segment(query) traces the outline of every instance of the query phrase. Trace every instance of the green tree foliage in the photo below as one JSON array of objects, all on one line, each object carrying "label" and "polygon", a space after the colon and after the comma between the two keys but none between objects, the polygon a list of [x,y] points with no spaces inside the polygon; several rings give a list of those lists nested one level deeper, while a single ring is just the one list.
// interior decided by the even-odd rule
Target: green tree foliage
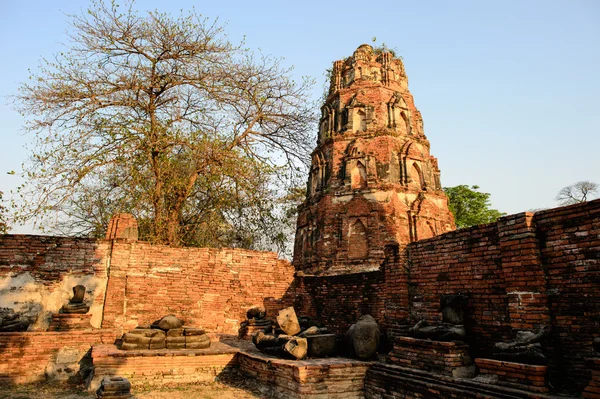
[{"label": "green tree foliage", "polygon": [[589,181],[580,181],[578,182],[563,188],[559,191],[555,199],[562,206],[585,202],[592,199],[597,198],[600,193],[600,186],[596,183]]},{"label": "green tree foliage", "polygon": [[496,221],[500,217],[506,215],[494,209],[490,209],[490,194],[478,192],[479,186],[475,185],[470,187],[466,185],[459,185],[454,187],[444,187],[443,189],[449,199],[449,207],[455,218],[456,228],[462,228]]},{"label": "green tree foliage", "polygon": [[140,222],[142,238],[158,243],[174,245],[231,246],[261,248],[284,245],[275,239],[286,227],[282,223],[285,211],[277,201],[294,184],[310,155],[314,118],[313,107],[309,100],[312,82],[305,79],[299,83],[291,79],[289,69],[282,68],[278,59],[256,55],[242,45],[232,45],[220,26],[191,11],[175,18],[156,11],[141,15],[135,11],[133,1],[121,7],[114,1],[109,4],[101,1],[94,2],[86,14],[69,16],[72,25],[70,46],[66,51],[42,62],[40,70],[21,86],[15,101],[16,107],[27,119],[26,128],[35,134],[31,160],[25,167],[27,183],[21,190],[19,221],[35,218],[44,225],[72,234],[103,235],[110,216],[117,212],[132,212]]},{"label": "green tree foliage", "polygon": [[8,228],[7,218],[6,213],[7,215],[7,209],[3,204],[3,192],[0,191],[0,234],[4,234],[7,232]]}]

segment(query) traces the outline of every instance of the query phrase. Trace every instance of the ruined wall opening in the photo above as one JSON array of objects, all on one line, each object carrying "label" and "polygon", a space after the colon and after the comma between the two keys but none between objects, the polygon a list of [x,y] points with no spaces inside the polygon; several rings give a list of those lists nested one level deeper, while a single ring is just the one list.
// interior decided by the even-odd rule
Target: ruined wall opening
[{"label": "ruined wall opening", "polygon": [[365,188],[367,185],[367,175],[365,166],[361,162],[357,162],[355,166],[352,168],[351,175],[351,185],[352,189],[356,189]]},{"label": "ruined wall opening", "polygon": [[355,110],[353,114],[353,129],[357,132],[362,132],[366,131],[366,115],[364,111],[362,110]]},{"label": "ruined wall opening", "polygon": [[418,188],[423,189],[425,186],[424,177],[423,179],[423,174],[418,164],[415,162],[412,166],[410,172],[411,185]]},{"label": "ruined wall opening", "polygon": [[348,246],[348,257],[352,259],[365,259],[368,255],[368,249],[367,230],[366,228],[360,219],[359,219],[351,226],[350,230]]}]

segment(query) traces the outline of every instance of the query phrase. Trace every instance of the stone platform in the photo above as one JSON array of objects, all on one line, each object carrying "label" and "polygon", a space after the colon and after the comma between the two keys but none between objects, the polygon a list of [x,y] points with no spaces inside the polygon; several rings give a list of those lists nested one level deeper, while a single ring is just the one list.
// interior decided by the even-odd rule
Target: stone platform
[{"label": "stone platform", "polygon": [[219,341],[220,337],[213,337],[211,347],[206,349],[192,350],[178,350],[166,349],[121,351],[114,345],[98,345],[93,347],[92,356],[95,369],[89,389],[96,390],[105,376],[120,376],[128,379],[134,388],[146,385],[157,385],[164,386],[212,381],[221,373],[236,368],[243,374],[267,384],[281,397],[295,399],[340,398],[355,399],[364,398],[364,381],[366,372],[374,363],[344,358],[326,358],[298,361],[282,359],[264,354],[257,350],[252,343],[245,340],[235,339]]},{"label": "stone platform", "polygon": [[218,375],[223,372],[238,366],[238,354],[241,348],[234,342],[225,342],[213,341],[210,348],[204,349],[172,349],[132,350],[126,351],[120,350],[114,345],[97,345],[92,348],[92,355],[94,368],[94,375],[89,386],[89,390],[97,390],[104,376],[120,376],[128,379],[134,388],[144,385],[157,385],[164,386],[211,381]]},{"label": "stone platform", "polygon": [[312,359],[300,361],[286,360],[266,355],[254,349],[241,351],[239,355],[239,366],[242,373],[259,381],[270,385],[280,397],[294,399],[316,399],[320,398],[337,399],[364,399],[364,382],[367,370],[375,363],[345,358],[334,357],[330,358]]},{"label": "stone platform", "polygon": [[78,330],[86,330],[92,328],[90,321],[93,314],[64,314],[53,314],[52,319],[48,328],[48,332],[58,332]]},{"label": "stone platform", "polygon": [[468,353],[468,345],[458,342],[444,342],[406,337],[399,337],[395,340],[392,351],[389,354],[386,363],[409,368],[445,375],[457,377],[473,375],[475,370],[471,359]]}]

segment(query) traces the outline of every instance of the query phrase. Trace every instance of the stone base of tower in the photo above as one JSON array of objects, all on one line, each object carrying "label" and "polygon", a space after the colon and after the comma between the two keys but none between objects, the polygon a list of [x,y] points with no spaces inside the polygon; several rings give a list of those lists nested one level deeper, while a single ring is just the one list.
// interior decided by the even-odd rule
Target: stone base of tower
[{"label": "stone base of tower", "polygon": [[454,222],[447,206],[447,199],[443,193],[431,190],[422,195],[405,191],[400,187],[390,187],[385,190],[358,190],[349,195],[323,194],[314,202],[308,202],[300,209],[299,216],[294,259],[293,263],[299,276],[326,276],[378,271],[385,260],[384,248],[389,245],[404,246],[413,241],[432,237],[450,230],[454,228]]}]

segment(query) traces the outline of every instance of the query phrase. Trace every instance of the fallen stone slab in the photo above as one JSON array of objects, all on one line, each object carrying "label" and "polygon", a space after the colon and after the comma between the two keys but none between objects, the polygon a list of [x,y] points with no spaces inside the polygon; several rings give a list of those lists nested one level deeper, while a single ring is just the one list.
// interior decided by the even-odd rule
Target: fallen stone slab
[{"label": "fallen stone slab", "polygon": [[288,335],[294,335],[298,334],[301,330],[295,311],[293,307],[289,307],[279,311],[277,318],[277,322],[282,330]]},{"label": "fallen stone slab", "polygon": [[335,356],[338,351],[338,337],[334,334],[321,334],[317,335],[311,335],[306,337],[308,346],[308,351],[307,355],[312,358],[317,358]]},{"label": "fallen stone slab", "polygon": [[298,360],[304,359],[306,356],[308,347],[306,338],[299,338],[295,337],[287,342],[283,347],[286,353],[291,355]]},{"label": "fallen stone slab", "polygon": [[96,392],[97,398],[110,399],[122,399],[131,398],[131,386],[130,382],[126,379],[122,377],[114,376],[107,376],[103,378],[100,386]]}]

